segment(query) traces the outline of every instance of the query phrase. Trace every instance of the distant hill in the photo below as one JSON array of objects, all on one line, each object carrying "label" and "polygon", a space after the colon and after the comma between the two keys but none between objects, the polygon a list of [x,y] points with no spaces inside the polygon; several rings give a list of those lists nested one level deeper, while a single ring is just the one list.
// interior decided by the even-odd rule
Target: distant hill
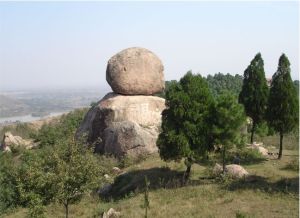
[{"label": "distant hill", "polygon": [[24,115],[29,113],[29,106],[20,101],[10,97],[4,95],[0,95],[0,117],[8,117],[13,116]]}]

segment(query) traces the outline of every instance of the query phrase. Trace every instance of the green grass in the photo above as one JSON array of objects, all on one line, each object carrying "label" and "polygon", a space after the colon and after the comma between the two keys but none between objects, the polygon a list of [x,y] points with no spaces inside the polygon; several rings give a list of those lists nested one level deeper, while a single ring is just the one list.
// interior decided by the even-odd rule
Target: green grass
[{"label": "green grass", "polygon": [[[115,179],[112,191],[108,197],[102,200],[97,197],[87,197],[79,203],[70,206],[70,217],[98,217],[103,211],[107,211],[111,207],[121,212],[122,217],[134,218],[144,216],[144,210],[143,206],[144,198],[143,192],[144,184],[144,177],[146,174],[150,182],[150,192],[149,194],[150,206],[148,217],[260,217],[298,217],[299,205],[299,175],[298,171],[287,169],[286,166],[294,160],[299,158],[298,151],[284,150],[283,156],[282,160],[272,159],[254,164],[248,164],[244,166],[248,172],[252,175],[251,179],[247,180],[228,181],[225,185],[212,179],[208,178],[208,171],[205,167],[193,164],[191,180],[186,186],[181,186],[181,180],[182,174],[185,169],[183,162],[177,163],[172,162],[168,163],[161,161],[158,155],[151,156],[140,162],[123,169],[127,173]],[[64,211],[62,206],[56,204],[52,204],[46,207],[46,217],[64,217]],[[19,208],[14,212],[5,216],[17,218],[26,216],[27,209]]]}]

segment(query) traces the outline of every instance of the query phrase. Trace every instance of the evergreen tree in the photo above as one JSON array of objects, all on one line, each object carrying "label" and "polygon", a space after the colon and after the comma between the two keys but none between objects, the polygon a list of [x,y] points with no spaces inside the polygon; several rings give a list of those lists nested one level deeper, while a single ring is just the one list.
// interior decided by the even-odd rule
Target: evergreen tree
[{"label": "evergreen tree", "polygon": [[264,67],[264,63],[260,53],[258,53],[251,62],[250,64],[244,72],[244,76],[242,90],[239,96],[239,102],[243,104],[245,108],[246,115],[252,118],[252,122],[251,139],[251,143],[253,143],[253,138],[256,126],[263,121],[265,115],[268,98],[268,92],[269,92],[265,76]]},{"label": "evergreen tree", "polygon": [[212,131],[216,144],[222,145],[222,152],[223,170],[224,173],[225,169],[225,156],[226,152],[232,145],[238,141],[239,137],[239,133],[241,133],[240,129],[243,123],[245,122],[246,118],[244,114],[244,110],[243,105],[238,103],[236,97],[232,94],[228,92],[225,92],[219,96],[211,114],[213,126],[213,130]]},{"label": "evergreen tree", "polygon": [[280,58],[278,67],[277,72],[273,75],[272,80],[268,105],[267,116],[269,124],[280,134],[280,143],[279,154],[278,159],[281,159],[282,155],[283,138],[284,134],[289,132],[293,130],[298,124],[299,115],[298,113],[299,108],[298,101],[297,92],[294,85],[290,75],[290,63],[287,57],[283,53]]},{"label": "evergreen tree", "polygon": [[192,164],[207,154],[208,149],[211,148],[210,129],[208,120],[210,108],[213,102],[213,99],[205,79],[200,76],[202,75],[194,75],[189,71],[179,82],[173,81],[166,92],[166,108],[162,113],[162,131],[158,137],[157,144],[161,158],[165,160],[180,160],[184,157],[187,168],[182,181],[186,182],[190,174]]}]

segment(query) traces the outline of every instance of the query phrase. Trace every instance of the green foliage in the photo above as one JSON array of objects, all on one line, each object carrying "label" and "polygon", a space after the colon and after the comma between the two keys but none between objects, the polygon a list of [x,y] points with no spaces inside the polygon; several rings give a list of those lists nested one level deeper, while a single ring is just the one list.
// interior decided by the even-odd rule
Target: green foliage
[{"label": "green foliage", "polygon": [[254,149],[242,148],[244,149],[240,149],[237,153],[241,161],[240,160],[240,164],[254,164],[262,162],[266,160],[266,159],[258,150]]},{"label": "green foliage", "polygon": [[94,155],[92,150],[71,140],[65,140],[51,147],[46,147],[42,149],[37,149],[33,151],[26,151],[21,157],[19,165],[15,166],[14,161],[8,154],[2,154],[0,172],[0,181],[1,189],[0,193],[1,209],[3,211],[18,206],[22,206],[30,208],[29,212],[31,217],[42,217],[44,205],[56,201],[62,204],[66,207],[70,204],[80,200],[85,193],[93,190],[101,184],[102,180],[102,175],[104,170],[99,162],[99,159]]},{"label": "green foliage", "polygon": [[86,147],[71,140],[60,145],[57,149],[53,150],[52,158],[56,167],[54,169],[56,184],[55,182],[56,193],[55,198],[59,203],[63,204],[68,212],[68,205],[74,203],[82,198],[83,194],[88,191],[94,189],[100,185],[102,181],[102,170],[99,165],[91,149],[86,148]]},{"label": "green foliage", "polygon": [[41,129],[37,133],[32,136],[35,140],[36,141],[40,143],[40,147],[47,146],[52,146],[56,144],[60,141],[74,136],[75,132],[82,121],[87,111],[87,109],[79,109],[62,116],[58,123],[54,123],[48,124],[43,125]]},{"label": "green foliage", "polygon": [[231,94],[229,92],[225,92],[218,97],[216,103],[213,108],[211,112],[211,123],[213,124],[212,133],[214,137],[214,142],[217,144],[222,145],[223,165],[223,172],[225,169],[225,160],[226,150],[230,149],[233,144],[237,143],[239,136],[241,132],[239,130],[244,122],[247,120],[244,114],[244,110],[242,105],[238,103],[236,98]]},{"label": "green foliage", "polygon": [[243,77],[237,74],[234,76],[233,76],[228,73],[225,75],[221,73],[217,73],[219,74],[215,74],[214,76],[208,75],[206,79],[209,86],[214,96],[216,96],[220,94],[224,91],[228,91],[237,96],[238,96],[242,89]]},{"label": "green foliage", "polygon": [[299,98],[299,80],[296,80],[292,83],[294,83],[295,89],[296,89],[298,98]]},{"label": "green foliage", "polygon": [[257,124],[256,130],[256,134],[260,137],[268,136],[273,135],[275,134],[274,129],[268,125],[269,124],[265,121],[260,122],[262,123]]},{"label": "green foliage", "polygon": [[163,98],[165,98],[165,95],[167,91],[168,90],[170,85],[174,82],[176,82],[176,80],[172,80],[170,81],[165,81],[165,88],[163,92],[156,94],[156,96]]},{"label": "green foliage", "polygon": [[15,161],[10,153],[0,153],[0,207],[0,213],[2,213],[8,210],[8,209],[12,209],[20,205],[20,195],[17,188],[18,182],[18,175],[17,166]]},{"label": "green foliage", "polygon": [[244,73],[244,78],[243,83],[242,90],[239,96],[239,102],[243,104],[245,108],[246,115],[250,117],[253,121],[253,125],[251,133],[251,142],[253,142],[253,136],[255,129],[256,125],[264,120],[268,98],[268,88],[264,70],[264,63],[260,53],[258,53],[251,62],[247,68]]},{"label": "green foliage", "polygon": [[283,134],[290,132],[297,126],[299,117],[298,112],[299,107],[298,106],[297,92],[293,84],[290,74],[290,64],[288,58],[283,54],[279,60],[279,64],[277,72],[273,75],[272,80],[268,105],[268,111],[267,115],[269,123],[276,131]]},{"label": "green foliage", "polygon": [[279,63],[277,71],[273,76],[271,86],[269,99],[268,103],[267,118],[270,126],[280,133],[280,142],[279,159],[281,158],[282,152],[282,146],[283,134],[289,133],[293,130],[298,126],[299,118],[299,101],[297,95],[297,93],[290,75],[290,63],[287,57],[283,53],[279,59]]},{"label": "green foliage", "polygon": [[162,112],[162,131],[158,137],[157,144],[161,158],[165,160],[178,160],[185,158],[187,167],[190,169],[191,164],[195,161],[206,155],[207,151],[211,148],[212,142],[210,136],[209,111],[213,101],[210,91],[206,82],[200,75],[193,75],[190,71],[178,82],[173,81],[166,92],[166,104],[167,108]]}]

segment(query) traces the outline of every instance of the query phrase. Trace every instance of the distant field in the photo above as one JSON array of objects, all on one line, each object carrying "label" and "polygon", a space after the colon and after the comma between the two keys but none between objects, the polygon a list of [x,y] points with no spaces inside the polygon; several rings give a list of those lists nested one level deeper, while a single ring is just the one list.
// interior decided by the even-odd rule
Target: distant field
[{"label": "distant field", "polygon": [[99,101],[109,90],[104,90],[92,88],[90,89],[86,89],[73,89],[51,90],[20,91],[2,92],[0,94],[0,117],[6,117],[41,114],[46,114],[52,112],[57,112],[68,111],[72,110],[76,108],[87,107],[93,102]]}]

